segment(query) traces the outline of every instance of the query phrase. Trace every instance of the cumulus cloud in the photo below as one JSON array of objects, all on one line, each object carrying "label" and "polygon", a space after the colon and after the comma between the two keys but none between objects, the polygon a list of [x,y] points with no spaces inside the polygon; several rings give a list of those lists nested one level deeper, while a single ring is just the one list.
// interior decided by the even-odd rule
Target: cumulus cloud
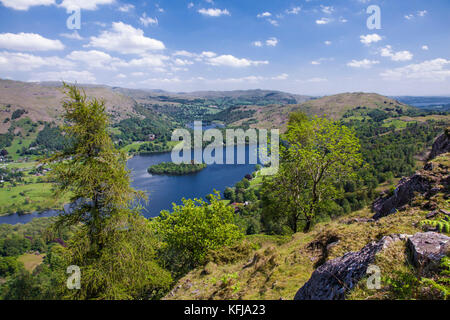
[{"label": "cumulus cloud", "polygon": [[253,61],[248,59],[242,58],[240,59],[235,57],[231,55],[221,55],[216,57],[210,58],[208,59],[207,63],[214,66],[225,66],[238,68],[243,67],[256,66],[261,65],[268,64],[268,61]]},{"label": "cumulus cloud", "polygon": [[319,7],[321,7],[321,11],[324,13],[328,14],[332,14],[334,10],[334,7],[330,6],[326,6],[322,5]]},{"label": "cumulus cloud", "polygon": [[60,50],[64,50],[64,45],[58,40],[53,40],[45,38],[38,34],[32,33],[21,33],[17,34],[9,33],[2,33],[0,36],[0,48],[11,50],[24,51],[39,51]]},{"label": "cumulus cloud", "polygon": [[113,69],[114,69],[114,63],[121,63],[121,60],[117,58],[114,58],[108,54],[101,51],[95,50],[88,51],[72,51],[66,58],[73,61],[81,62],[89,68]]},{"label": "cumulus cloud", "polygon": [[78,8],[84,10],[97,10],[99,5],[106,5],[115,3],[115,0],[63,0],[59,6],[65,8],[69,10],[71,9]]},{"label": "cumulus cloud", "polygon": [[83,40],[84,38],[80,36],[77,30],[73,31],[75,32],[69,33],[61,33],[60,36],[68,39],[75,40]]},{"label": "cumulus cloud", "polygon": [[363,68],[367,69],[372,67],[373,65],[378,64],[379,64],[379,61],[373,60],[364,59],[362,60],[352,60],[352,61],[347,63],[347,66],[355,68]]},{"label": "cumulus cloud", "polygon": [[145,26],[146,28],[149,25],[157,25],[158,23],[158,22],[157,18],[152,18],[147,16],[146,13],[143,13],[139,20],[141,24]]},{"label": "cumulus cloud", "polygon": [[271,38],[270,37],[267,41],[266,39],[266,44],[267,46],[271,46],[273,47],[277,46],[278,42],[278,39],[274,37]]},{"label": "cumulus cloud", "polygon": [[30,7],[35,6],[39,6],[43,5],[46,6],[55,4],[55,0],[0,0],[1,3],[6,7],[17,10],[21,10],[25,11],[29,9]]},{"label": "cumulus cloud", "polygon": [[124,12],[128,12],[134,9],[135,7],[134,5],[130,4],[125,4],[121,6],[118,9],[119,11]]},{"label": "cumulus cloud", "polygon": [[286,10],[287,15],[288,14],[291,14],[296,15],[300,13],[301,9],[301,7],[294,7],[294,8]]},{"label": "cumulus cloud", "polygon": [[316,19],[316,24],[322,25],[330,23],[332,20],[328,18],[322,18],[317,20]]},{"label": "cumulus cloud", "polygon": [[443,81],[450,77],[450,60],[442,58],[436,58],[438,59],[424,61],[424,62],[416,64],[411,64],[404,67],[386,70],[380,74],[384,79],[389,80],[400,80],[415,79],[427,81]]},{"label": "cumulus cloud", "polygon": [[269,12],[265,12],[258,14],[257,17],[260,18],[266,18],[271,16],[273,15]]},{"label": "cumulus cloud", "polygon": [[385,57],[389,57],[394,61],[408,61],[412,59],[413,58],[413,54],[411,52],[407,51],[403,51],[395,52],[393,51],[391,46],[387,45],[386,47],[382,48],[380,52],[381,56]]},{"label": "cumulus cloud", "polygon": [[90,43],[85,47],[93,47],[102,48],[109,51],[115,51],[124,54],[142,54],[151,51],[161,50],[165,49],[165,45],[161,41],[144,36],[143,30],[135,28],[122,22],[113,22],[111,30],[102,32],[98,37],[94,36],[90,38]]},{"label": "cumulus cloud", "polygon": [[263,45],[264,44],[260,41],[256,41],[252,42],[252,45],[256,47],[262,47]]},{"label": "cumulus cloud", "polygon": [[4,52],[0,52],[0,71],[29,71],[40,68],[46,66],[56,67],[63,68],[70,68],[75,67],[73,63],[67,60],[57,57],[42,57],[30,54],[24,53],[17,53],[2,51]]},{"label": "cumulus cloud", "polygon": [[193,57],[196,55],[193,53],[189,52],[185,50],[180,50],[173,53],[173,56],[180,56],[189,57]]},{"label": "cumulus cloud", "polygon": [[277,20],[271,19],[267,19],[268,22],[274,26],[279,26],[279,24]]},{"label": "cumulus cloud", "polygon": [[427,45],[424,45],[420,48],[423,48],[421,49],[426,51],[430,49],[429,48]]},{"label": "cumulus cloud", "polygon": [[381,41],[382,39],[383,38],[379,35],[375,33],[374,34],[362,35],[360,37],[361,44],[362,43],[366,45],[370,45],[371,43],[375,43]]},{"label": "cumulus cloud", "polygon": [[215,17],[219,17],[223,15],[230,15],[230,12],[226,9],[210,8],[208,9],[202,8],[198,10],[199,13],[206,16]]},{"label": "cumulus cloud", "polygon": [[78,71],[70,70],[65,72],[57,71],[41,72],[33,75],[33,78],[29,79],[29,81],[64,81],[68,82],[87,83],[95,83],[96,81],[95,75],[88,71]]}]

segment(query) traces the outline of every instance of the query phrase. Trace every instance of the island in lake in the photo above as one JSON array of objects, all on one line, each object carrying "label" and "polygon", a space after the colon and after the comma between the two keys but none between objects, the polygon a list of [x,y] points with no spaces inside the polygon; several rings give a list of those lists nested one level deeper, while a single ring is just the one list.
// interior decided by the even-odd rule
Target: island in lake
[{"label": "island in lake", "polygon": [[147,170],[150,174],[163,175],[183,175],[195,173],[199,172],[207,167],[207,164],[202,164],[190,163],[188,164],[184,163],[178,164],[171,162],[165,162],[150,166]]}]

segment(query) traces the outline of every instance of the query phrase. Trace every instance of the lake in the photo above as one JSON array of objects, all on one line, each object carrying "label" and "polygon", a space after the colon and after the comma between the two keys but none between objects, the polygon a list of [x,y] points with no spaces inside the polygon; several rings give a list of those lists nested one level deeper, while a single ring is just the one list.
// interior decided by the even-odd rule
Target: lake
[{"label": "lake", "polygon": [[[148,194],[148,201],[142,213],[146,217],[153,217],[158,216],[161,210],[170,210],[172,207],[172,203],[181,204],[181,198],[203,198],[215,189],[221,192],[227,187],[232,187],[246,175],[253,172],[255,168],[255,164],[248,164],[248,158],[249,152],[255,153],[257,150],[257,146],[245,146],[246,156],[246,164],[237,165],[215,164],[209,165],[203,170],[197,173],[183,176],[179,176],[151,175],[146,171],[149,166],[163,162],[171,162],[171,153],[167,153],[135,156],[128,161],[127,166],[131,170],[132,186],[136,189],[144,191]],[[37,217],[45,217],[57,215],[57,212],[53,210],[41,213],[35,213],[27,215],[13,215],[0,217],[0,223],[14,224],[19,223],[26,223]],[[235,159],[237,156],[237,147],[235,147]]]}]

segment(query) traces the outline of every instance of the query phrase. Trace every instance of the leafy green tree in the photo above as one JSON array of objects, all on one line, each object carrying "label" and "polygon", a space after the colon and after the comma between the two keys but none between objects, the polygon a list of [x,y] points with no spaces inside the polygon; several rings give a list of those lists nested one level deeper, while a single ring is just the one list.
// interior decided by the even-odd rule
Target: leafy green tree
[{"label": "leafy green tree", "polygon": [[311,228],[314,217],[329,204],[329,200],[341,198],[344,191],[336,186],[343,181],[348,181],[355,177],[355,168],[360,168],[363,162],[359,142],[352,130],[347,127],[326,118],[315,117],[309,120],[303,113],[293,113],[290,117],[288,124],[288,130],[286,134],[287,148],[282,148],[282,159],[279,173],[270,181],[265,182],[265,190],[270,193],[262,198],[265,203],[265,220],[280,219],[284,221],[294,233],[297,232],[298,224],[302,221],[304,225],[303,231],[308,232]]},{"label": "leafy green tree", "polygon": [[235,219],[235,214],[233,208],[224,204],[221,200],[218,191],[215,195],[211,195],[209,204],[200,199],[189,200],[183,199],[183,205],[174,205],[172,214],[167,211],[162,211],[160,216],[154,220],[156,229],[162,242],[166,245],[162,253],[168,266],[177,273],[183,273],[203,262],[207,253],[211,250],[217,249],[223,246],[231,245],[235,241],[240,239],[243,235],[239,229],[234,223]]}]

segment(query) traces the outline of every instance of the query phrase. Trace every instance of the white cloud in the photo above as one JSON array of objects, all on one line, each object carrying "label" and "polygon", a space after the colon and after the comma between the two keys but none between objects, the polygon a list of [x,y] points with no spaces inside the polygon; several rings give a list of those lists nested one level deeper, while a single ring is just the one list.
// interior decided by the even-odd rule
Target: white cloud
[{"label": "white cloud", "polygon": [[347,66],[357,68],[365,68],[367,69],[372,67],[373,65],[378,64],[379,64],[379,61],[370,60],[366,59],[362,59],[364,60],[352,60],[351,62],[347,63]]},{"label": "white cloud", "polygon": [[4,52],[0,52],[0,71],[29,71],[40,68],[45,66],[49,66],[63,68],[71,68],[75,65],[72,62],[58,57],[42,57],[30,54],[24,53],[15,53],[3,51]]},{"label": "white cloud", "polygon": [[325,43],[324,44],[329,46],[330,44],[331,46],[332,42],[328,40],[323,42]]},{"label": "white cloud", "polygon": [[125,4],[121,6],[118,9],[119,11],[124,12],[128,12],[134,9],[135,7],[134,5],[130,4]]},{"label": "white cloud", "polygon": [[194,7],[194,3],[190,2],[187,7],[189,8],[189,9]]},{"label": "white cloud", "polygon": [[328,18],[322,18],[318,20],[316,20],[316,24],[322,25],[330,23],[332,20]]},{"label": "white cloud", "polygon": [[68,39],[77,40],[83,40],[84,38],[80,36],[77,30],[76,30],[71,33],[61,33],[60,36]]},{"label": "white cloud", "polygon": [[271,79],[274,80],[284,80],[288,79],[289,75],[285,73],[281,74],[277,76],[272,77]]},{"label": "white cloud", "polygon": [[322,5],[319,7],[321,7],[321,11],[324,13],[328,14],[332,14],[334,10],[334,7],[330,6],[326,6]]},{"label": "white cloud", "polygon": [[194,64],[192,63],[194,62],[187,60],[178,58],[174,60],[174,64],[178,66],[183,66],[190,65]]},{"label": "white cloud", "polygon": [[163,55],[155,54],[146,54],[138,58],[134,59],[133,59],[128,62],[123,62],[123,61],[115,63],[115,66],[120,67],[131,67],[144,68],[148,68],[156,70],[158,68],[160,69],[159,70],[163,71],[163,69],[166,65],[165,61],[169,59],[169,57]]},{"label": "white cloud", "polygon": [[64,45],[58,40],[53,40],[45,38],[38,34],[32,33],[21,33],[17,34],[9,33],[2,33],[0,36],[0,48],[11,50],[24,51],[39,51],[60,50],[64,50]]},{"label": "white cloud", "polygon": [[87,83],[95,83],[96,81],[95,75],[88,71],[78,71],[71,70],[63,72],[55,71],[43,72],[34,74],[32,79],[28,81],[64,81],[68,82]]},{"label": "white cloud", "polygon": [[253,44],[252,45],[256,47],[262,47],[263,45],[261,41],[255,41],[251,43]]},{"label": "white cloud", "polygon": [[279,24],[277,20],[271,19],[267,19],[268,22],[274,26],[279,26]]},{"label": "white cloud", "polygon": [[294,7],[294,8],[286,10],[287,15],[288,14],[292,14],[296,15],[300,13],[301,9],[301,7]]},{"label": "white cloud", "polygon": [[312,61],[311,62],[312,65],[320,65],[322,62],[327,61],[334,61],[334,58],[322,58]]},{"label": "white cloud", "polygon": [[223,9],[211,8],[207,9],[201,8],[203,9],[199,9],[198,12],[203,15],[214,17],[219,17],[223,15],[230,15],[230,12],[226,9],[221,10]]},{"label": "white cloud", "polygon": [[61,4],[57,5],[59,6],[68,9],[78,8],[84,10],[97,10],[99,5],[104,5],[111,4],[115,3],[115,0],[63,0]]},{"label": "white cloud", "polygon": [[370,45],[371,43],[375,43],[382,40],[382,37],[379,35],[375,33],[374,34],[362,35],[360,37],[361,44],[362,43],[366,45]]},{"label": "white cloud", "polygon": [[97,50],[92,50],[88,51],[73,51],[65,57],[70,60],[84,63],[88,68],[114,69],[114,63],[121,63],[121,60],[117,58],[114,58],[108,54]]},{"label": "white cloud", "polygon": [[380,74],[384,79],[391,80],[397,80],[414,79],[430,81],[443,81],[450,77],[450,61],[443,58],[436,58],[438,59],[424,61],[424,62],[416,64],[411,64],[404,67],[386,70],[386,71]]},{"label": "white cloud", "polygon": [[205,57],[210,58],[217,56],[217,54],[213,52],[209,51],[204,51],[201,53],[201,57]]},{"label": "white cloud", "polygon": [[122,73],[117,75],[116,74],[116,78],[121,79],[127,78],[128,77],[124,74]]},{"label": "white cloud", "polygon": [[30,7],[34,6],[38,6],[42,5],[46,6],[55,4],[55,0],[0,0],[1,3],[6,7],[17,10],[22,10],[27,11]]},{"label": "white cloud", "polygon": [[404,16],[406,20],[411,20],[417,16],[418,17],[423,17],[428,13],[427,10],[420,10],[422,11],[418,11],[416,15],[412,14],[408,14]]},{"label": "white cloud", "polygon": [[271,46],[273,47],[277,46],[278,42],[278,39],[274,37],[271,38],[270,37],[267,41],[266,39],[266,44],[267,46]]},{"label": "white cloud", "polygon": [[192,53],[185,50],[180,50],[173,53],[173,56],[180,56],[189,57],[193,57],[196,55]]},{"label": "white cloud", "polygon": [[155,18],[147,17],[146,13],[145,13],[139,18],[140,23],[146,27],[149,25],[158,25],[158,21],[157,18]]},{"label": "white cloud", "polygon": [[111,30],[102,32],[98,37],[94,36],[90,38],[90,43],[85,47],[96,47],[111,51],[116,51],[125,54],[142,54],[149,51],[161,50],[165,49],[163,42],[150,38],[144,36],[144,32],[140,29],[135,28],[122,22],[113,22]]},{"label": "white cloud", "polygon": [[404,51],[394,52],[392,51],[392,47],[389,45],[385,46],[387,47],[382,48],[380,52],[381,56],[385,57],[389,57],[394,61],[408,61],[412,59],[413,58],[413,54],[412,53],[408,51]]},{"label": "white cloud", "polygon": [[418,11],[418,16],[422,17],[426,15],[427,14],[427,10],[422,10],[424,11]]},{"label": "white cloud", "polygon": [[339,22],[343,23],[347,23],[348,21],[346,18],[342,17],[340,17],[339,20]]},{"label": "white cloud", "polygon": [[265,12],[258,14],[257,17],[260,18],[266,18],[271,16],[273,15],[269,12]]},{"label": "white cloud", "polygon": [[237,67],[235,68],[243,67],[256,66],[261,65],[268,64],[268,61],[254,61],[243,58],[241,59],[235,57],[231,55],[222,55],[217,57],[209,58],[207,62],[207,63],[214,66],[220,66]]},{"label": "white cloud", "polygon": [[420,48],[422,48],[422,50],[428,51],[429,49],[430,48],[426,45],[424,45]]}]

